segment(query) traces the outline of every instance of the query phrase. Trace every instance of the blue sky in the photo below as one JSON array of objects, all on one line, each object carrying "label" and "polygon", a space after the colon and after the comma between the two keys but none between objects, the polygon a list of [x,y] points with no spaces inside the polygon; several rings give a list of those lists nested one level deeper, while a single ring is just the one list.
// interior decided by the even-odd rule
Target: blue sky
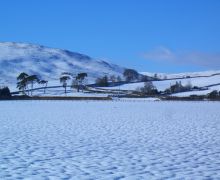
[{"label": "blue sky", "polygon": [[140,71],[161,72],[173,72],[196,71],[215,69],[220,69],[220,0],[35,0],[2,0],[0,3],[0,41],[27,42],[65,49],[86,54],[96,58],[100,58],[123,66],[136,69]]}]

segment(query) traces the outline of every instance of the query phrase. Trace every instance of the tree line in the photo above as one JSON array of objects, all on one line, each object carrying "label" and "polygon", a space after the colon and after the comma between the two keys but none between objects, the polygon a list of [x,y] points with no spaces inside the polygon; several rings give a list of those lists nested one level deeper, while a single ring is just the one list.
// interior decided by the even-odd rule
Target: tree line
[{"label": "tree line", "polygon": [[[193,87],[190,82],[186,85],[182,85],[181,81],[177,81],[168,88],[163,91],[159,91],[154,85],[152,81],[158,79],[157,73],[152,77],[140,74],[134,69],[125,69],[122,76],[109,75],[111,76],[104,75],[103,77],[98,77],[95,82],[96,85],[102,87],[106,87],[113,83],[123,83],[140,82],[144,82],[143,87],[136,88],[136,92],[137,92],[141,95],[165,95],[188,91],[193,90],[199,90],[199,88],[195,86]],[[35,84],[40,84],[43,88],[45,94],[48,82],[47,80],[41,79],[36,75],[30,75],[22,71],[17,77],[17,88],[24,94],[31,95],[32,97]],[[87,85],[87,77],[88,77],[87,73],[83,73],[73,74],[68,72],[64,72],[60,74],[59,80],[64,89],[65,95],[67,92],[67,87],[73,88],[77,89],[77,92],[82,91],[82,92],[86,89]],[[214,91],[209,94],[209,98],[218,97],[220,96],[219,91]],[[2,89],[0,88],[2,94],[10,94],[10,90],[6,88]],[[72,83],[68,84],[70,80]]]},{"label": "tree line", "polygon": [[144,75],[143,75],[137,72],[136,70],[132,69],[125,69],[123,73],[123,76],[119,76],[118,74],[118,76],[112,75],[108,76],[106,75],[102,77],[97,78],[96,80],[96,84],[101,87],[105,87],[109,86],[110,83],[123,82],[128,83],[142,81],[148,81],[154,79],[148,76]]},{"label": "tree line", "polygon": [[[123,77],[119,76],[112,75],[108,76],[106,75],[102,77],[98,77],[96,80],[96,85],[101,87],[105,87],[109,86],[109,83],[122,82],[128,83],[135,82],[145,82],[143,87],[139,87],[135,90],[145,95],[147,95],[168,94],[187,91],[191,89],[192,88],[191,84],[184,86],[180,82],[176,82],[176,84],[172,85],[163,92],[159,92],[155,86],[153,85],[152,80],[154,80],[158,78],[156,73],[154,77],[150,77],[145,75],[139,74],[136,70],[132,69],[125,69],[123,73]],[[68,81],[72,80],[70,85],[69,83],[69,87],[77,89],[77,92],[82,91],[87,88],[86,87],[86,81],[87,73],[79,73],[76,75],[73,74],[68,72],[63,72],[60,77],[59,80],[64,89],[65,94],[67,93]],[[30,95],[32,95],[33,87],[34,89],[34,84],[37,83],[43,85],[44,89],[44,94],[45,92],[47,87],[48,81],[40,79],[37,75],[28,75],[27,73],[23,72],[18,75],[17,80],[17,88],[23,92],[25,95],[25,91],[27,91],[29,96],[29,92],[31,93]]]},{"label": "tree line", "polygon": [[73,88],[77,89],[77,92],[81,91],[79,90],[83,91],[85,89],[86,81],[86,77],[88,76],[87,73],[79,73],[76,75],[70,74],[72,73],[65,72],[61,74],[60,79],[60,83],[61,83],[65,90],[65,93],[66,95],[67,81],[72,80],[71,88]]},{"label": "tree line", "polygon": [[[44,94],[45,94],[48,83],[48,81],[46,80],[41,79],[36,75],[28,75],[27,73],[23,72],[17,76],[17,88],[24,94],[26,94],[26,92],[31,96],[34,88],[34,84],[39,84],[43,85],[44,89]],[[67,72],[63,72],[60,77],[59,80],[63,87],[64,87],[64,91],[66,95],[66,89],[68,85],[68,83],[67,85],[68,80],[72,80],[72,84],[70,85],[72,88],[76,88],[79,93],[80,90],[84,91],[83,90],[85,87],[85,80],[87,76],[87,73],[79,73],[75,76],[72,74]],[[28,93],[30,92],[31,92],[31,94]]]}]

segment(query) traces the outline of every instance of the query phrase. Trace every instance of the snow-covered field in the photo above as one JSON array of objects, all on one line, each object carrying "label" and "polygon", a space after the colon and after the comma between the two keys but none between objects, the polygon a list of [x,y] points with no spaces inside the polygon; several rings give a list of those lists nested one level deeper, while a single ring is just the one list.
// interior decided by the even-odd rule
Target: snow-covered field
[{"label": "snow-covered field", "polygon": [[[214,76],[206,77],[198,77],[194,78],[178,79],[169,80],[157,81],[152,81],[154,85],[159,91],[163,91],[170,87],[172,85],[176,84],[176,82],[181,82],[181,84],[185,86],[191,84],[192,87],[196,86],[202,88],[206,88],[208,89],[197,91],[184,92],[180,93],[173,94],[171,95],[183,97],[193,95],[206,95],[211,92],[215,90],[220,91],[220,75],[212,75]],[[124,90],[129,90],[134,91],[138,89],[139,88],[144,87],[144,82],[139,82],[137,83],[131,83],[113,87],[105,87],[102,89],[115,90],[119,90],[117,89]],[[210,87],[208,87],[210,85],[214,85]],[[205,72],[204,75],[207,75]]]},{"label": "snow-covered field", "polygon": [[[209,77],[205,77],[191,78],[183,79],[175,80],[177,79],[172,80],[154,81],[152,81],[155,86],[159,91],[163,91],[168,88],[171,86],[169,85],[173,85],[177,82],[181,81],[182,85],[185,85],[190,84],[193,86],[195,86],[202,87],[220,83],[220,75],[216,75],[214,76]],[[113,89],[130,90],[135,90],[139,87],[143,87],[144,86],[144,82],[140,82],[138,83],[133,83],[121,85],[119,88],[119,86],[115,87],[108,87],[105,89]],[[216,90],[220,90],[219,87],[220,86],[213,86],[212,89]]]},{"label": "snow-covered field", "polygon": [[220,91],[220,85],[215,86],[211,87],[210,87],[206,90],[198,91],[194,91],[184,92],[172,94],[172,96],[183,97],[185,97],[193,95],[206,95],[210,93],[215,90]]},{"label": "snow-covered field", "polygon": [[95,179],[189,179],[220,179],[220,103],[216,102],[168,102],[126,101],[48,101],[0,101],[0,179]]},{"label": "snow-covered field", "polygon": [[209,76],[215,74],[220,74],[220,70],[210,70],[210,71],[194,72],[190,72],[178,73],[174,74],[170,73],[162,73],[154,72],[156,73],[145,72],[140,72],[141,74],[153,77],[156,75],[154,74],[157,74],[157,78],[158,77],[162,79],[165,77],[170,79],[171,78],[183,78],[187,76],[193,77],[202,76]]}]

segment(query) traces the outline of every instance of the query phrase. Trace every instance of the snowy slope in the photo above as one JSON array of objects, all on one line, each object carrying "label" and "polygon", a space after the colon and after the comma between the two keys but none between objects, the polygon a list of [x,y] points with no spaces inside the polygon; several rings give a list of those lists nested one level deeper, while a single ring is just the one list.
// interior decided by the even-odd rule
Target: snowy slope
[{"label": "snowy slope", "polygon": [[69,101],[0,101],[0,107],[1,111],[0,122],[0,179],[8,180],[15,179],[77,179],[129,179],[133,180],[146,179],[219,179],[220,175],[219,167],[220,161],[220,119],[219,102],[204,102],[200,103],[196,102],[123,102],[119,101],[105,102],[89,102],[83,101],[79,102]]},{"label": "snowy slope", "polygon": [[192,77],[203,76],[210,76],[214,74],[220,74],[220,70],[214,70],[210,71],[206,71],[196,72],[191,72],[177,73],[173,74],[169,73],[158,73],[144,72],[140,72],[141,74],[149,76],[154,77],[155,74],[157,74],[157,77],[162,79],[167,78],[167,79],[178,78],[184,78],[188,76]]},{"label": "snowy slope", "polygon": [[[186,92],[182,93],[174,94],[176,96],[180,96],[199,95],[205,95],[209,93],[214,90],[220,91],[220,75],[214,75],[218,73],[215,72],[213,76],[212,72],[207,72],[201,73],[203,72],[199,73],[193,73],[201,76],[209,76],[207,77],[195,77],[194,75],[194,78],[176,79],[171,80],[153,81],[153,83],[155,86],[159,91],[163,91],[176,83],[176,81],[181,81],[182,85],[185,85],[190,84],[193,86],[201,87],[205,87],[209,88],[207,90],[199,91]],[[144,82],[140,82],[138,83],[133,83],[125,84],[120,86],[112,87],[107,87],[104,89],[113,89],[118,90],[116,89],[125,90],[136,90],[139,88],[144,86]],[[173,76],[173,78],[177,78],[177,76]],[[191,75],[192,78],[193,76],[193,74],[189,74]]]},{"label": "snowy slope", "polygon": [[5,43],[0,43],[0,84],[10,85],[16,83],[16,78],[20,72],[26,72],[30,74],[36,74],[45,79],[50,81],[55,79],[59,79],[61,72],[69,72],[75,74],[83,72],[86,72],[90,81],[94,81],[95,78],[108,74],[115,75],[119,75],[123,72],[124,68],[106,62],[101,60],[97,60],[85,55],[65,50],[50,48],[42,46],[24,43],[3,42]]},{"label": "snowy slope", "polygon": [[[176,79],[172,80],[154,81],[153,82],[153,83],[159,91],[163,91],[167,88],[171,86],[169,85],[173,85],[177,82],[175,81],[181,81],[182,85],[186,85],[189,83],[191,83],[192,86],[195,86],[202,87],[220,83],[220,75],[217,75],[213,76],[207,77],[189,78],[177,80]],[[120,88],[122,90],[135,90],[139,87],[143,87],[144,86],[144,82],[139,82],[141,83],[131,83],[122,85],[119,87],[120,86],[114,87],[107,87],[107,89],[118,89]]]}]

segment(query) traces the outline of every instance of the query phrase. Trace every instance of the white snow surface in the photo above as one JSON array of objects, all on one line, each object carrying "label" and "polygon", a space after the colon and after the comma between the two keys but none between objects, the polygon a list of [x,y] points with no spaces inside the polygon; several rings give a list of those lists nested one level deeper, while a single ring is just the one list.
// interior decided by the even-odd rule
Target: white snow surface
[{"label": "white snow surface", "polygon": [[110,101],[106,102],[102,101],[0,101],[0,179],[75,179],[171,179],[219,179],[220,175],[220,119],[219,102],[148,102],[142,101],[138,102],[128,101]]}]

